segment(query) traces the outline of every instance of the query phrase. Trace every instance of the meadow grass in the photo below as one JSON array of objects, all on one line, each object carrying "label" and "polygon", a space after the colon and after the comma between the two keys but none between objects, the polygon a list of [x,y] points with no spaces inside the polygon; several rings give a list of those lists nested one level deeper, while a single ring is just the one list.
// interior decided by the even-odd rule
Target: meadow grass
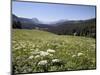
[{"label": "meadow grass", "polygon": [[96,68],[96,45],[95,47],[96,42],[94,38],[90,38],[78,36],[61,35],[57,35],[49,32],[37,30],[33,30],[19,29],[13,29],[12,32],[12,57],[13,69],[14,73],[25,73],[42,72],[59,71],[79,70],[83,70],[94,69]]}]

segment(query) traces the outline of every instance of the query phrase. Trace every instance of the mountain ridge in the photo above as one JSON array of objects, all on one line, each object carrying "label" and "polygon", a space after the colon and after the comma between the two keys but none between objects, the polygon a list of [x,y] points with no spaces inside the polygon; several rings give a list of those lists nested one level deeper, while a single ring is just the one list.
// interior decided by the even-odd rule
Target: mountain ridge
[{"label": "mountain ridge", "polygon": [[57,22],[49,24],[45,24],[37,19],[37,18],[30,19],[26,18],[18,17],[16,15],[12,15],[12,20],[13,28],[22,29],[35,29],[42,30],[54,33],[60,35],[74,35],[72,34],[77,33],[78,36],[88,36],[86,35],[95,37],[96,33],[96,18],[93,18],[85,20],[76,20],[78,21],[70,20],[71,21],[67,20],[60,20]]}]

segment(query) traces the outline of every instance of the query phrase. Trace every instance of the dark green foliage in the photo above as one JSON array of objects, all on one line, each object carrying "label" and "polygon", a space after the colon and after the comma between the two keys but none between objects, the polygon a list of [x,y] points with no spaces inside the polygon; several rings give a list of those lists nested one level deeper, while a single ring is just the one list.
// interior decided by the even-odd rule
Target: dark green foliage
[{"label": "dark green foliage", "polygon": [[21,29],[22,28],[21,23],[18,18],[17,16],[13,15],[12,16],[12,28]]},{"label": "dark green foliage", "polygon": [[94,37],[95,39],[96,35],[96,19],[91,19],[89,20],[82,21],[70,22],[71,23],[65,22],[57,26],[53,29],[49,30],[51,32],[55,33],[59,35],[74,35],[75,32],[77,36],[83,36]]},{"label": "dark green foliage", "polygon": [[18,22],[13,22],[13,28],[20,29],[21,29],[21,24],[18,20]]}]

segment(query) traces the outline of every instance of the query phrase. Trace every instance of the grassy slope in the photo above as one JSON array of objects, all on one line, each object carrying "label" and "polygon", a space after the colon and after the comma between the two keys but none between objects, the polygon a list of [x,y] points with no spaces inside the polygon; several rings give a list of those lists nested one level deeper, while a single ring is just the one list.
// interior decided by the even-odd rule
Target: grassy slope
[{"label": "grassy slope", "polygon": [[[91,38],[82,37],[76,36],[58,35],[53,34],[48,32],[36,30],[19,30],[15,29],[17,30],[13,30],[12,37],[13,37],[12,39],[13,47],[12,51],[13,56],[13,60],[14,68],[16,65],[15,71],[16,73],[20,73],[35,72],[42,72],[46,71],[41,69],[43,69],[36,65],[40,60],[45,60],[60,59],[63,63],[64,66],[58,66],[56,65],[52,66],[51,63],[48,67],[47,71],[58,71],[71,70],[88,69],[94,69],[96,67],[95,58],[95,39]],[[40,58],[37,59],[33,58],[30,60],[27,59],[32,55],[32,52],[36,51],[34,50],[44,51],[48,50],[46,49],[52,49],[56,51],[53,55],[52,57],[44,57],[40,59]],[[81,53],[81,55],[79,56],[77,55]],[[33,55],[34,57],[37,55]],[[27,66],[28,65],[30,66]]]}]

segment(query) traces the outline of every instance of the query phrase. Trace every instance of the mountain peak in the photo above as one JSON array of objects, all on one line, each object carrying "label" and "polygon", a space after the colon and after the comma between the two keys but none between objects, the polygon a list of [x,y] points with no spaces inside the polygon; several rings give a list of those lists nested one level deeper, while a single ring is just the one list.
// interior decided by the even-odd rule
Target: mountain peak
[{"label": "mountain peak", "polygon": [[32,22],[33,20],[35,24],[36,22],[38,24],[43,22],[40,21],[36,18],[32,18]]}]

